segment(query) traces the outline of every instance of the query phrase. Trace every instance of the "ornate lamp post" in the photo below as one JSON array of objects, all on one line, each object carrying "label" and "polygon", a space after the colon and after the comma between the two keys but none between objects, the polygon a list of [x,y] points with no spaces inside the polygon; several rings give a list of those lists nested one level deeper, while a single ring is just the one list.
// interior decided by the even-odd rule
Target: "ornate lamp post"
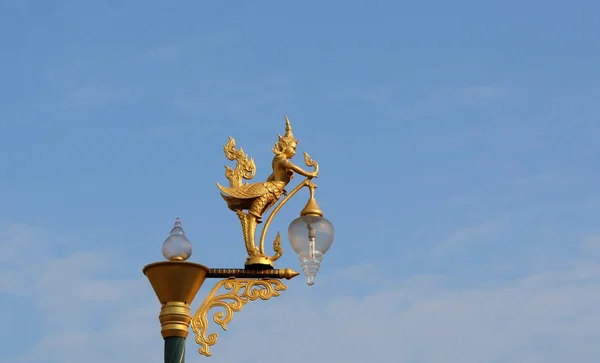
[{"label": "ornate lamp post", "polygon": [[[236,161],[235,170],[225,165],[229,188],[216,183],[230,210],[234,211],[240,220],[246,249],[248,255],[243,269],[219,268],[215,269],[185,261],[192,255],[192,246],[185,235],[178,217],[169,236],[163,244],[163,254],[167,261],[153,263],[144,267],[143,272],[149,280],[162,306],[159,318],[161,325],[161,333],[165,341],[165,363],[183,362],[185,355],[185,340],[188,336],[190,323],[196,336],[195,341],[200,345],[199,354],[211,356],[210,348],[217,342],[218,333],[208,333],[208,314],[214,308],[222,309],[213,314],[213,321],[225,331],[234,313],[240,311],[246,303],[259,299],[266,300],[280,295],[286,288],[281,279],[290,279],[300,274],[290,269],[274,269],[274,262],[282,256],[281,238],[279,231],[273,243],[274,255],[268,255],[264,247],[265,237],[272,220],[284,205],[305,186],[310,190],[309,198],[299,217],[289,225],[288,236],[291,245],[298,255],[308,285],[313,285],[323,257],[333,243],[334,229],[330,222],[324,218],[314,196],[316,187],[312,179],[318,177],[319,165],[304,152],[304,162],[314,171],[306,171],[291,161],[295,154],[298,141],[294,138],[289,120],[285,115],[286,129],[284,136],[278,135],[278,140],[273,148],[274,156],[272,163],[273,172],[265,182],[244,183],[242,179],[251,180],[256,174],[254,160],[246,155],[241,148],[235,149],[235,140],[230,137],[224,148],[225,156],[232,161]],[[190,311],[190,305],[206,278],[220,278],[192,317]],[[295,173],[304,176],[304,180],[288,193],[285,189]],[[261,223],[263,216],[272,206],[276,206],[266,219],[257,244],[256,239],[257,225]]]}]

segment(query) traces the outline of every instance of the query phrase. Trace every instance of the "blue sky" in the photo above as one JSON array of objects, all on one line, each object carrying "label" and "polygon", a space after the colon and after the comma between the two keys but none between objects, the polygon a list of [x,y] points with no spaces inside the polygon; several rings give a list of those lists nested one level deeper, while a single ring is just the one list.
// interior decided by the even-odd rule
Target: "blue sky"
[{"label": "blue sky", "polygon": [[[1,363],[140,361],[161,362],[162,350],[158,319],[159,306],[141,270],[145,264],[162,259],[161,246],[177,216],[194,246],[193,261],[213,267],[242,267],[245,255],[238,222],[219,195],[215,182],[225,183],[223,146],[230,134],[257,163],[257,181],[270,174],[271,146],[285,127],[283,113],[289,114],[300,148],[321,164],[316,198],[336,230],[336,238],[312,289],[300,277],[290,282],[288,292],[273,301],[257,303],[236,316],[213,350],[212,362],[256,361],[264,352],[240,353],[241,349],[268,339],[290,363],[304,361],[305,347],[312,343],[316,361],[481,362],[593,362],[600,352],[594,341],[600,321],[600,172],[598,166],[600,127],[600,47],[598,41],[600,4],[592,1],[431,1],[211,2],[185,1],[46,1],[4,0],[0,2],[0,44],[3,48],[0,93],[0,295],[3,326],[0,337],[8,346],[0,352]],[[306,200],[298,196],[277,216],[271,233],[286,231]],[[301,268],[288,242],[278,267]],[[203,361],[190,338],[187,361]],[[269,327],[262,337],[253,335],[253,323]],[[283,359],[275,354],[260,358],[266,363]],[[359,343],[352,352],[343,347],[349,342]]]}]

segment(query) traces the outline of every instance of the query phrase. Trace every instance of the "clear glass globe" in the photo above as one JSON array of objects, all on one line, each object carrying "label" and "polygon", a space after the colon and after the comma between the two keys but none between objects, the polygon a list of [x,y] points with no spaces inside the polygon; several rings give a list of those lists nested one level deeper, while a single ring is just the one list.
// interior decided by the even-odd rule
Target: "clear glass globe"
[{"label": "clear glass globe", "polygon": [[185,261],[191,256],[192,252],[192,246],[185,234],[181,226],[181,222],[179,218],[176,218],[174,225],[168,237],[163,244],[162,251],[163,255],[167,260],[176,261]]},{"label": "clear glass globe", "polygon": [[291,223],[288,230],[288,236],[291,246],[298,255],[308,285],[312,287],[321,264],[323,256],[329,249],[333,243],[334,235],[334,230],[333,226],[327,219],[317,216],[301,216]]}]

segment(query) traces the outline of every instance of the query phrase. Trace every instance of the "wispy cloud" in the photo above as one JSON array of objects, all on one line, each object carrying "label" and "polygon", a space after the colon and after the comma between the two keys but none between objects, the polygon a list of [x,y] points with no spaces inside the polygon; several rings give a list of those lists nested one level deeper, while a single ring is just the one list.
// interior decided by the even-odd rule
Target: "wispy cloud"
[{"label": "wispy cloud", "polygon": [[158,63],[179,61],[181,54],[181,47],[176,44],[165,44],[161,45],[158,45],[147,50],[140,56],[140,60],[147,61],[158,62]]},{"label": "wispy cloud", "polygon": [[483,99],[500,99],[510,97],[514,95],[514,90],[506,86],[493,84],[485,84],[481,85],[475,85],[439,90],[438,91],[440,95],[453,95],[458,101],[462,101],[467,103]]},{"label": "wispy cloud", "polygon": [[[334,273],[324,287],[316,286],[301,294],[290,290],[276,300],[253,302],[236,315],[227,332],[221,332],[211,360],[217,363],[235,360],[274,362],[284,355],[289,363],[306,362],[306,356],[298,346],[310,346],[310,355],[324,361],[362,362],[366,359],[377,362],[394,357],[395,361],[405,363],[428,361],[477,363],[501,359],[512,362],[562,363],[566,361],[591,362],[600,352],[597,346],[584,343],[596,335],[600,317],[600,264],[580,260],[557,266],[549,266],[533,274],[486,286],[452,287],[452,276],[409,276],[395,280],[385,278],[385,271],[370,265],[351,266]],[[40,273],[30,287],[31,298],[42,315],[43,337],[27,352],[8,352],[12,355],[5,363],[57,362],[66,363],[84,360],[91,363],[119,360],[162,362],[162,341],[157,317],[160,307],[145,278],[119,279],[102,277],[111,270],[127,268],[128,261],[116,259],[107,252],[82,253],[71,250],[61,257],[47,256],[38,263]],[[386,279],[386,283],[367,295],[350,297],[338,293],[333,277],[360,281],[368,273],[370,279]],[[452,246],[483,237],[498,227],[498,222],[490,222],[483,225],[462,229],[449,236],[445,242]],[[188,360],[198,360],[194,338],[191,334],[188,343]],[[1,249],[6,250],[20,238],[15,232],[13,238],[1,240]],[[20,271],[31,267],[23,263],[12,277],[14,283],[22,283]],[[269,356],[252,347],[261,346],[268,340],[272,349]],[[44,243],[42,239],[32,239],[27,248],[34,248]],[[554,341],[562,342],[549,350],[540,347]],[[310,294],[320,294],[319,289],[327,289],[327,294],[318,298]],[[349,340],[356,343],[354,350],[347,349]],[[254,328],[258,324],[263,328],[258,336]],[[306,288],[298,284],[294,288]]]},{"label": "wispy cloud", "polygon": [[594,235],[586,237],[585,237],[582,242],[582,247],[585,249],[593,250],[600,249],[600,235]]},{"label": "wispy cloud", "polygon": [[498,220],[494,220],[479,225],[461,228],[452,233],[441,242],[434,247],[432,251],[435,254],[441,254],[459,249],[469,245],[469,244],[480,241],[500,230],[504,225],[503,221]]},{"label": "wispy cloud", "polygon": [[67,94],[65,102],[66,107],[74,109],[82,109],[103,107],[132,98],[132,93],[128,89],[114,85],[110,85],[105,83],[96,83],[92,82],[76,88]]},{"label": "wispy cloud", "polygon": [[198,92],[181,94],[175,97],[172,102],[175,108],[187,115],[198,116],[204,113],[216,110],[225,111],[233,116],[243,116],[250,108],[265,106],[280,103],[288,97],[290,92],[289,88],[285,85],[287,77],[284,73],[273,71],[256,78],[235,80],[227,80]]},{"label": "wispy cloud", "polygon": [[542,188],[542,189],[553,188],[564,186],[564,184],[568,182],[567,178],[555,172],[543,172],[545,173],[540,173],[521,177],[511,182],[511,185],[516,188],[521,190],[532,191]]},{"label": "wispy cloud", "polygon": [[[414,110],[424,110],[428,107],[435,107],[436,112],[441,110],[439,108],[473,105],[484,100],[500,100],[509,98],[515,96],[516,89],[507,85],[490,83],[490,84],[454,85],[435,85],[413,90],[410,92]],[[354,94],[355,96],[362,95],[363,99],[376,105],[386,105],[391,106],[395,104],[405,104],[406,90],[406,84],[390,84],[370,87]]]},{"label": "wispy cloud", "polygon": [[382,267],[371,263],[364,263],[364,264],[348,266],[348,267],[334,271],[329,278],[333,281],[346,281],[362,283],[367,284],[372,283],[373,279],[372,277],[375,276],[382,275]]}]

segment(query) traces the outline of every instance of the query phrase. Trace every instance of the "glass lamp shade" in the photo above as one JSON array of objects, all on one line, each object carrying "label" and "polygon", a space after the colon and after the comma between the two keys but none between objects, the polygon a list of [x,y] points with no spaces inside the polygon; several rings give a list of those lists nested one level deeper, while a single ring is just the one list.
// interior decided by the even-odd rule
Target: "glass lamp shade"
[{"label": "glass lamp shade", "polygon": [[320,216],[309,215],[302,216],[294,220],[290,225],[288,231],[288,236],[291,246],[298,255],[308,285],[312,287],[321,264],[323,256],[329,249],[333,243],[334,235],[334,229],[332,224],[326,219]]},{"label": "glass lamp shade", "polygon": [[192,252],[192,246],[185,234],[181,226],[181,222],[179,218],[176,218],[174,225],[168,237],[163,244],[162,251],[163,255],[167,260],[176,261],[185,261],[191,256]]}]

